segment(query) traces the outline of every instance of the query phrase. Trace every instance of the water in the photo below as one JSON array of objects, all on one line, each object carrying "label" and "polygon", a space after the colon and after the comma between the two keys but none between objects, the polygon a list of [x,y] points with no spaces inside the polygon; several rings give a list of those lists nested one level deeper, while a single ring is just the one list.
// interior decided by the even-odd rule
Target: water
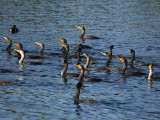
[{"label": "water", "polygon": [[[109,51],[109,46],[113,44],[114,45],[113,54],[126,56],[129,62],[130,55],[129,48],[134,49],[136,53],[136,61],[141,61],[155,63],[158,65],[153,67],[155,72],[159,72],[160,45],[160,21],[160,4],[159,0],[130,0],[126,1],[122,0],[102,1],[71,1],[59,0],[51,1],[47,0],[43,1],[34,1],[30,0],[26,1],[22,0],[22,1],[15,0],[13,1],[0,1],[0,23],[1,25],[0,34],[10,38],[14,41],[22,43],[25,49],[33,52],[29,54],[38,54],[39,47],[33,42],[43,42],[45,45],[45,52],[54,52],[61,53],[61,47],[57,38],[66,38],[70,46],[80,43],[79,35],[81,31],[74,26],[79,25],[85,26],[87,35],[94,35],[99,36],[104,39],[94,40],[86,40],[84,44],[89,45],[94,47],[94,50],[84,50],[83,52],[90,54],[94,60],[100,63],[96,65],[89,65],[92,67],[96,66],[99,67],[103,67],[106,61],[104,56],[100,53],[101,51],[105,52]],[[91,70],[87,76],[96,76],[103,81],[94,83],[85,82],[81,91],[80,100],[93,100],[97,102],[80,103],[78,106],[74,104],[73,98],[76,91],[77,78],[68,78],[65,80],[59,75],[64,66],[60,56],[44,56],[44,59],[38,59],[33,61],[40,61],[44,63],[41,65],[24,65],[24,67],[19,66],[15,52],[10,55],[4,50],[8,44],[6,40],[0,35],[0,58],[1,62],[0,67],[14,71],[13,73],[0,73],[0,79],[2,80],[15,82],[17,85],[7,86],[0,86],[0,95],[1,99],[0,106],[0,118],[3,119],[48,119],[65,119],[69,120],[78,119],[114,119],[129,120],[140,119],[155,120],[160,119],[159,115],[160,103],[159,87],[160,83],[154,81],[151,85],[147,79],[148,75],[140,76],[129,76],[125,77],[118,71],[97,71]],[[68,72],[79,72],[81,71],[72,64],[77,63],[77,59],[70,59]],[[20,31],[15,34],[10,34],[9,29],[13,24],[16,24]],[[122,66],[122,63],[118,59],[113,59],[111,66]],[[139,67],[134,66],[141,69],[148,74],[148,66]],[[25,62],[33,60],[27,58]],[[14,44],[12,48],[17,48]]]}]

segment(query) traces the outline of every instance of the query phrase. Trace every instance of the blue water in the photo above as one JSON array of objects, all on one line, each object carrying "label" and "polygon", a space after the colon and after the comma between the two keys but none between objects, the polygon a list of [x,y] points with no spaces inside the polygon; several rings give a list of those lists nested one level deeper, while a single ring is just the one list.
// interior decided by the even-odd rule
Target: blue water
[{"label": "blue water", "polygon": [[[16,53],[8,54],[5,50],[9,43],[3,38],[3,36],[11,38],[14,42],[18,42],[22,43],[25,50],[31,51],[31,53],[26,53],[37,55],[40,48],[33,42],[43,42],[45,45],[45,52],[52,52],[61,53],[61,47],[57,38],[65,38],[70,46],[78,44],[82,42],[78,35],[82,32],[74,26],[79,25],[86,27],[86,35],[95,35],[100,37],[103,39],[93,40],[85,40],[84,44],[94,47],[92,50],[86,49],[83,52],[90,54],[92,59],[97,61],[100,63],[95,65],[90,65],[90,67],[103,67],[106,62],[106,58],[99,52],[109,52],[109,45],[115,45],[113,51],[113,55],[122,55],[126,57],[129,62],[130,54],[129,48],[134,49],[136,53],[136,61],[141,61],[154,63],[158,64],[154,68],[154,72],[158,73],[160,69],[159,59],[160,61],[160,11],[160,0],[122,0],[102,1],[104,0],[87,1],[83,0],[79,1],[73,1],[57,0],[51,1],[47,0],[43,1],[34,1],[30,0],[26,1],[22,0],[15,0],[13,1],[1,1],[0,4],[0,58],[0,69],[4,68],[13,71],[12,73],[0,73],[0,80],[16,82],[16,85],[8,86],[0,86],[0,95],[1,99],[0,104],[0,119],[4,120],[19,119],[44,119],[48,120],[55,119],[62,119],[71,120],[80,119],[87,120],[85,119],[132,120],[138,119],[141,120],[156,120],[160,119],[159,113],[160,107],[160,82],[157,81],[150,84],[147,79],[149,70],[148,71],[148,66],[137,67],[147,74],[143,76],[128,76],[124,77],[119,71],[98,71],[90,70],[87,76],[95,76],[103,80],[100,82],[84,82],[81,92],[80,99],[83,100],[88,100],[88,103],[79,102],[79,105],[74,104],[74,100],[73,98],[76,92],[76,85],[79,79],[68,77],[64,80],[61,76],[60,73],[63,67],[62,57],[56,56],[44,56],[44,59],[38,59],[34,60],[30,59],[25,59],[24,62],[33,61],[41,61],[43,65],[24,65],[24,68],[18,64]],[[72,64],[78,63],[76,59],[69,59],[69,67],[67,72],[80,72],[80,70]],[[9,29],[15,23],[19,29],[19,32],[15,34],[10,34]],[[122,66],[122,62],[114,58],[110,66]],[[89,100],[97,101],[95,102],[89,102]],[[17,48],[14,44],[12,48]],[[70,47],[70,49],[76,49],[71,47]],[[73,53],[68,54],[73,55]]]}]

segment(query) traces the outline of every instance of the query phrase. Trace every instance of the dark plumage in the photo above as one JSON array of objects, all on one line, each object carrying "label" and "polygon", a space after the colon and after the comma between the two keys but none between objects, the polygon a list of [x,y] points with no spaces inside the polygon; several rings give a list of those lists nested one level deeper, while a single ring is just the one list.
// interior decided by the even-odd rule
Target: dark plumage
[{"label": "dark plumage", "polygon": [[[32,59],[37,59],[42,58],[42,56],[36,55],[25,55],[25,58]],[[18,50],[22,50],[23,52],[27,52],[23,50],[23,45],[21,43],[15,42],[13,43],[20,49]],[[20,58],[20,55],[17,56]]]},{"label": "dark plumage", "polygon": [[13,71],[5,69],[0,69],[0,73],[12,73]]},{"label": "dark plumage", "polygon": [[80,75],[76,73],[68,73],[66,74],[68,67],[68,61],[63,59],[62,60],[64,63],[64,68],[61,73],[62,78],[63,77],[67,77],[65,76],[70,77],[78,77]]},{"label": "dark plumage", "polygon": [[15,26],[17,25],[12,25],[14,26],[10,28],[10,32],[13,33],[17,33],[19,31],[17,27]]},{"label": "dark plumage", "polygon": [[0,85],[14,85],[15,83],[8,81],[0,81]]},{"label": "dark plumage", "polygon": [[[134,63],[132,62],[135,60],[135,51],[134,50],[129,48],[131,55],[131,57],[129,63],[133,68]],[[139,66],[147,66],[151,64],[151,63],[140,62],[136,62],[135,64]]]},{"label": "dark plumage", "polygon": [[101,39],[99,37],[95,36],[84,36],[85,32],[85,28],[82,26],[75,26],[78,28],[83,31],[82,32],[80,35],[80,38],[83,39]]},{"label": "dark plumage", "polygon": [[8,48],[7,46],[6,51],[10,52],[14,50],[11,49],[13,43],[11,39],[6,37],[3,38],[9,42]]},{"label": "dark plumage", "polygon": [[39,52],[41,56],[46,55],[52,55],[50,56],[55,55],[62,55],[58,53],[48,53],[44,52],[44,44],[41,42],[36,42],[34,43],[38,44],[41,48]]},{"label": "dark plumage", "polygon": [[91,82],[96,82],[103,81],[101,79],[97,78],[88,77],[84,77],[84,75],[85,69],[83,65],[79,65],[75,64],[74,65],[81,69],[81,71],[79,77],[78,76],[79,81],[84,82],[82,81]]},{"label": "dark plumage", "polygon": [[[121,60],[123,64],[123,67],[121,68],[122,74],[124,74],[125,76],[125,72],[127,68],[127,59],[125,57],[121,56],[117,56],[117,58]],[[127,72],[127,75],[134,76],[139,76],[144,75],[146,74],[142,72],[137,70],[135,71],[131,71]]]}]

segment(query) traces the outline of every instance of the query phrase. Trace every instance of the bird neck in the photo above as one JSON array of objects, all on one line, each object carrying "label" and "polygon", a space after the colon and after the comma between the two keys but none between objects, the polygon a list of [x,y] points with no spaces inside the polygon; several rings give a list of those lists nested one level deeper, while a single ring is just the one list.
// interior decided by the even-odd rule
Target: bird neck
[{"label": "bird neck", "polygon": [[24,60],[25,55],[23,50],[22,52],[21,50],[20,55],[21,53],[21,57],[19,61],[19,64],[22,64]]},{"label": "bird neck", "polygon": [[12,42],[10,40],[8,47],[5,49],[8,51],[10,51],[12,46]]},{"label": "bird neck", "polygon": [[132,65],[133,65],[133,61],[135,60],[135,53],[133,52],[132,51],[131,56],[129,64]]},{"label": "bird neck", "polygon": [[66,48],[67,54],[69,51],[69,46],[70,45],[66,44]]},{"label": "bird neck", "polygon": [[81,40],[83,38],[85,33],[85,29],[83,29],[80,35]]},{"label": "bird neck", "polygon": [[20,48],[18,49],[23,50],[23,46],[20,42],[19,47]]},{"label": "bird neck", "polygon": [[69,45],[65,43],[64,42],[65,46],[66,47],[62,48],[63,50],[63,54],[67,54],[68,56],[69,49]]},{"label": "bird neck", "polygon": [[110,48],[110,54],[112,57],[112,48]]},{"label": "bird neck", "polygon": [[68,62],[65,62],[64,64],[64,68],[61,73],[61,76],[65,76],[65,74],[68,68]]},{"label": "bird neck", "polygon": [[112,59],[108,59],[106,63],[105,68],[109,67],[111,60]]},{"label": "bird neck", "polygon": [[75,104],[79,104],[79,102],[80,90],[82,86],[82,82],[78,82],[77,84],[77,88],[76,95],[74,97],[74,102]]},{"label": "bird neck", "polygon": [[105,68],[109,67],[111,60],[111,56],[109,55],[110,56],[106,56],[107,60],[105,67]]},{"label": "bird neck", "polygon": [[90,56],[87,56],[87,60],[85,65],[84,66],[85,69],[88,68],[90,61]]},{"label": "bird neck", "polygon": [[81,51],[81,49],[78,49],[77,55],[78,53],[77,57],[78,55],[78,64],[81,60],[81,55],[80,57]]},{"label": "bird neck", "polygon": [[64,58],[67,59],[68,59],[69,46],[67,43],[62,43],[65,44],[65,47],[63,46],[62,50]]},{"label": "bird neck", "polygon": [[153,69],[151,68],[149,68],[149,71],[148,80],[152,80],[153,76]]},{"label": "bird neck", "polygon": [[43,56],[44,46],[41,46],[41,48],[40,52],[39,52],[41,56]]},{"label": "bird neck", "polygon": [[77,89],[76,94],[74,98],[74,102],[75,104],[79,104],[79,101],[80,89]]},{"label": "bird neck", "polygon": [[123,63],[122,74],[124,74],[127,68],[127,60],[125,59]]},{"label": "bird neck", "polygon": [[81,68],[81,72],[78,78],[81,82],[83,80],[84,72],[85,72],[84,68]]}]

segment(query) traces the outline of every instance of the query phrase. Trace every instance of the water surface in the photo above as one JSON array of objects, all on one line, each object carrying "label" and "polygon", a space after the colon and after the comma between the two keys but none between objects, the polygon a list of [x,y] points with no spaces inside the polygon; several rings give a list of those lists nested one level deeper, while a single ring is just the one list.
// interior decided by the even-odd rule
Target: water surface
[{"label": "water surface", "polygon": [[[14,71],[11,73],[0,73],[0,80],[11,81],[16,83],[16,85],[8,86],[0,86],[0,94],[1,98],[0,107],[0,119],[7,119],[67,119],[71,120],[80,119],[110,119],[133,120],[137,119],[142,120],[147,119],[158,120],[160,112],[159,111],[160,107],[159,82],[154,82],[150,84],[147,79],[148,73],[148,66],[138,67],[140,66],[134,66],[147,74],[143,76],[128,76],[124,77],[119,71],[97,71],[91,70],[87,76],[95,76],[102,79],[102,81],[93,83],[85,82],[81,92],[80,99],[85,100],[91,100],[98,101],[95,103],[81,103],[75,106],[73,97],[74,97],[76,90],[77,78],[67,78],[64,80],[60,75],[60,73],[63,68],[63,63],[60,56],[44,56],[44,59],[35,59],[37,60],[26,59],[25,62],[30,61],[41,61],[43,65],[24,65],[24,68],[18,64],[16,53],[8,54],[5,50],[8,44],[8,42],[2,37],[5,36],[10,38],[15,42],[19,42],[23,44],[25,50],[28,50],[32,53],[26,53],[38,55],[39,47],[33,42],[43,42],[45,45],[45,52],[52,52],[61,53],[61,47],[57,38],[65,38],[70,46],[78,44],[82,42],[79,36],[81,31],[74,26],[79,25],[86,27],[86,35],[95,35],[100,37],[103,39],[95,40],[85,40],[84,44],[94,47],[94,50],[83,50],[83,52],[90,54],[93,59],[100,63],[96,65],[89,65],[92,67],[96,66],[101,67],[105,65],[106,59],[100,52],[109,52],[109,45],[115,45],[113,51],[113,55],[122,55],[126,57],[129,62],[130,54],[129,48],[134,49],[136,53],[136,61],[141,61],[155,63],[158,65],[153,67],[155,72],[159,72],[160,45],[160,21],[160,4],[159,0],[128,0],[96,1],[87,1],[83,0],[79,1],[70,1],[60,0],[51,1],[47,0],[43,1],[34,1],[30,0],[26,1],[22,0],[22,1],[15,0],[13,1],[0,1],[0,22],[1,26],[0,33],[0,58],[1,62],[0,67]],[[69,68],[67,72],[79,72],[81,71],[72,64],[77,63],[77,59],[69,59]],[[10,34],[9,29],[15,23],[19,29],[19,32],[15,34]],[[113,59],[111,66],[122,66],[122,63],[118,59]],[[14,44],[12,48],[17,48]]]}]

